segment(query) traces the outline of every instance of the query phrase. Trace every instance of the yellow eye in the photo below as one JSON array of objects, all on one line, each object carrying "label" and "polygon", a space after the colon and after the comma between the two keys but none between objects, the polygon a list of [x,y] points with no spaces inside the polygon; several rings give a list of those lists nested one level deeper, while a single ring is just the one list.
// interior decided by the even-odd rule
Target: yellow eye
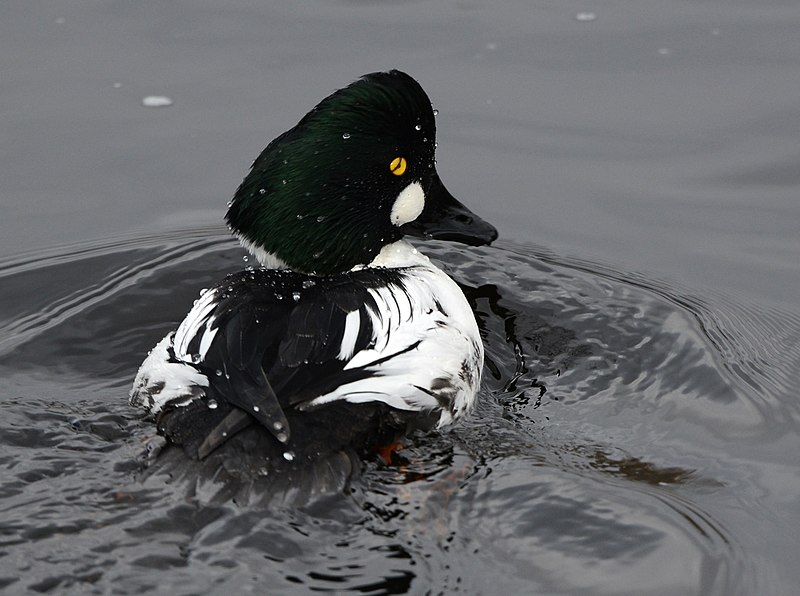
[{"label": "yellow eye", "polygon": [[401,157],[395,157],[391,162],[389,166],[392,173],[397,176],[402,176],[405,172],[407,168],[407,162],[405,158]]}]

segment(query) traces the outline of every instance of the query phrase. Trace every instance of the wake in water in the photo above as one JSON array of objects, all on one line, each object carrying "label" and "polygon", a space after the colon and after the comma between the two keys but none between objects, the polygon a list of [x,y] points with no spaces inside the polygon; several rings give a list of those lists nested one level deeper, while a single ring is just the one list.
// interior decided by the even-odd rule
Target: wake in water
[{"label": "wake in water", "polygon": [[[799,366],[800,323],[794,314],[763,310],[706,293],[703,297],[671,284],[511,243],[485,249],[461,249],[429,242],[424,248],[463,288],[477,316],[487,352],[480,406],[474,416],[450,431],[415,435],[393,463],[353,460],[355,480],[314,499],[284,491],[277,501],[266,477],[238,485],[174,458],[147,469],[147,447],[154,439],[150,425],[139,422],[126,403],[127,388],[142,357],[184,314],[201,289],[243,264],[241,252],[222,230],[207,228],[15,257],[1,262],[0,362],[6,382],[0,435],[5,539],[29,570],[4,585],[33,589],[91,585],[101,591],[122,585],[129,590],[176,586],[246,585],[381,592],[435,585],[451,591],[469,584],[471,591],[660,591],[713,594],[757,592],[763,578],[746,553],[759,538],[747,513],[767,489],[752,478],[790,483],[789,461],[764,468],[759,450],[781,425],[797,424],[797,402],[788,398]],[[279,507],[286,500],[307,502],[303,509]]]}]

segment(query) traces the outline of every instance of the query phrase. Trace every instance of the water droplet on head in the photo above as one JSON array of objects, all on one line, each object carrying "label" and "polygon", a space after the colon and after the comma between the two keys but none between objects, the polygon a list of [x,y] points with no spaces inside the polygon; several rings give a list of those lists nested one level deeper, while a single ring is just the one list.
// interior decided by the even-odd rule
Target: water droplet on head
[{"label": "water droplet on head", "polygon": [[285,444],[288,440],[288,435],[284,432],[280,432],[276,434],[276,437],[278,441]]},{"label": "water droplet on head", "polygon": [[216,376],[221,377],[223,373],[223,371],[219,369],[218,368],[215,372]]},{"label": "water droplet on head", "polygon": [[315,252],[314,254],[313,252],[312,258],[317,259],[318,259],[322,256],[322,252]]},{"label": "water droplet on head", "polygon": [[291,451],[287,451],[283,453],[283,455],[284,459],[288,461],[293,461],[295,458],[295,454]]},{"label": "water droplet on head", "polygon": [[244,255],[243,257],[243,261],[247,262],[249,259],[248,255]]},{"label": "water droplet on head", "polygon": [[439,110],[434,108],[433,111],[433,115],[436,116],[439,114]]},{"label": "water droplet on head", "polygon": [[259,412],[260,410],[259,406],[255,405],[252,408],[254,412]]},{"label": "water droplet on head", "polygon": [[284,185],[288,184],[287,183],[287,182],[284,178],[282,181],[283,186]]},{"label": "water droplet on head", "polygon": [[350,133],[345,132],[345,133],[342,134],[342,138],[345,139],[345,140],[350,138],[351,137]]},{"label": "water droplet on head", "polygon": [[278,431],[282,430],[283,428],[283,424],[279,421],[275,421],[273,424],[273,428]]},{"label": "water droplet on head", "polygon": [[[262,195],[263,195],[267,192],[266,191],[264,188],[260,188],[262,189],[259,189],[259,193]],[[284,183],[285,185],[285,180]]]},{"label": "water droplet on head", "polygon": [[414,130],[420,131],[422,128],[420,124],[416,124],[414,128],[416,129]]},{"label": "water droplet on head", "polygon": [[299,292],[294,292],[293,291],[292,296],[295,302],[299,301],[301,296]]},{"label": "water droplet on head", "polygon": [[191,357],[191,359],[194,364],[197,364],[201,362],[201,358],[199,354],[192,354]]},{"label": "water droplet on head", "polygon": [[207,402],[207,407],[210,409],[216,409],[218,406],[217,402],[215,400],[211,399],[210,398]]},{"label": "water droplet on head", "polygon": [[322,222],[326,219],[326,217],[322,215],[321,215],[316,218],[316,221],[321,223]]}]

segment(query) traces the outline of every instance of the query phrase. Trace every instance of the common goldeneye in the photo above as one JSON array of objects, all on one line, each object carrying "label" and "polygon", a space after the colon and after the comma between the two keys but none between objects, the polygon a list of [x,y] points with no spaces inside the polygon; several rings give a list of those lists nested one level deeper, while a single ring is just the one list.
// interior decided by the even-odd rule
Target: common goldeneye
[{"label": "common goldeneye", "polygon": [[266,460],[307,461],[348,445],[362,451],[396,439],[410,428],[446,425],[472,409],[481,378],[483,348],[475,318],[463,293],[448,276],[402,238],[406,235],[459,241],[473,246],[491,243],[497,231],[458,202],[443,186],[435,167],[435,113],[423,88],[408,74],[395,70],[369,74],[324,99],[292,128],[272,141],[256,160],[230,203],[226,218],[231,230],[264,267],[236,272],[202,294],[178,328],[158,343],[141,365],[130,393],[130,403],[156,421],[158,432],[195,459],[202,459],[239,436],[249,435],[251,442],[238,445],[244,451],[263,450]]}]

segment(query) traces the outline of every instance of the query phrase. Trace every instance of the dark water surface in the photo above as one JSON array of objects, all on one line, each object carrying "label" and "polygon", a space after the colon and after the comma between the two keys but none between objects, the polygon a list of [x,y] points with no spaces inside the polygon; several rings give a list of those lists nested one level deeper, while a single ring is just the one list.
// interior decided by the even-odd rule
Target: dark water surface
[{"label": "dark water surface", "polygon": [[140,482],[141,456],[153,427],[137,420],[123,399],[143,354],[182,318],[200,289],[242,264],[242,250],[219,228],[197,228],[157,236],[121,239],[5,260],[0,270],[4,290],[1,374],[6,381],[1,429],[2,582],[10,588],[134,592],[144,589],[193,594],[207,589],[350,590],[368,593],[436,592],[733,594],[766,592],[775,589],[782,551],[790,562],[797,529],[797,425],[800,415],[792,381],[800,364],[798,316],[717,300],[714,304],[683,289],[587,262],[563,258],[538,247],[501,242],[496,248],[470,250],[432,243],[422,247],[463,284],[479,318],[487,351],[484,386],[476,415],[450,431],[417,436],[402,465],[387,467],[371,461],[350,495],[336,495],[303,509],[211,502],[206,487],[157,475]]},{"label": "dark water surface", "polygon": [[[800,583],[800,104],[800,3],[787,0],[623,0],[601,3],[527,0],[228,2],[11,1],[0,3],[0,506],[0,591],[71,593],[253,593],[678,594],[795,594]],[[146,351],[182,318],[201,289],[247,264],[221,224],[226,202],[257,152],[326,94],[367,71],[402,67],[421,81],[439,110],[439,171],[451,192],[500,228],[501,240],[495,248],[469,249],[434,243],[421,246],[462,284],[480,320],[487,352],[480,406],[471,418],[446,432],[417,436],[397,467],[368,462],[351,492],[301,508],[209,501],[213,486],[140,473],[142,453],[153,431],[126,406],[127,389]],[[170,96],[170,108],[144,107],[144,96]]]}]

